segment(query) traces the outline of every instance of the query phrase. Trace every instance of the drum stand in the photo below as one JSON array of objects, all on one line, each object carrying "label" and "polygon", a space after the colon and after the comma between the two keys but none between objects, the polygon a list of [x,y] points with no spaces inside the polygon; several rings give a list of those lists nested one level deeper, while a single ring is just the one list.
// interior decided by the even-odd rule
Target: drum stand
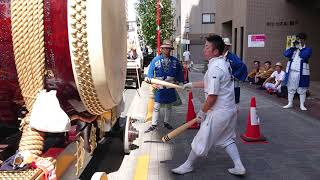
[{"label": "drum stand", "polygon": [[[136,74],[138,83],[138,88],[140,89],[141,88],[140,81],[140,77],[138,67],[139,69],[138,64],[135,69],[136,70]],[[140,95],[139,94],[139,96],[140,96]]]},{"label": "drum stand", "polygon": [[139,91],[140,87],[141,89],[140,81],[140,77],[138,67],[139,69],[138,64],[135,69],[136,70],[136,74],[138,83],[138,89],[136,89],[137,93],[138,93],[139,97],[141,97]]},{"label": "drum stand", "polygon": [[[137,83],[137,85],[135,89],[136,89],[137,93],[139,96],[140,97],[141,97],[139,91],[140,87],[141,89],[140,81],[139,66],[138,64],[135,64],[135,68],[134,68],[136,73]],[[124,91],[125,91],[128,89],[126,88]]]}]

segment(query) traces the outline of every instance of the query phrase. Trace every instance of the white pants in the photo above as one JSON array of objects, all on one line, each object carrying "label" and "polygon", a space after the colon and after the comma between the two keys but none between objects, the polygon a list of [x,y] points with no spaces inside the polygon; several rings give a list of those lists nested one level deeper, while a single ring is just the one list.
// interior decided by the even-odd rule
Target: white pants
[{"label": "white pants", "polygon": [[[155,102],[154,105],[152,119],[152,125],[157,125],[157,124],[159,117],[161,104],[157,102]],[[172,112],[172,108],[171,106],[169,107],[165,107],[164,110],[164,121],[165,123],[169,123],[169,120]]]},{"label": "white pants", "polygon": [[230,110],[216,110],[209,112],[206,118],[203,123],[202,122],[198,132],[194,138],[191,145],[193,151],[199,156],[206,156],[213,145],[215,147],[219,146],[223,148],[233,143],[236,136],[235,131],[237,116],[237,109],[235,108]]},{"label": "white pants", "polygon": [[271,89],[275,92],[277,92],[281,93],[281,85],[279,85],[276,89],[276,85],[272,83],[266,83],[265,86],[266,89]]},{"label": "white pants", "polygon": [[300,72],[298,71],[290,70],[288,82],[287,86],[288,88],[288,93],[291,94],[295,94],[297,92],[299,94],[305,94],[307,90],[307,88],[303,87],[299,87],[300,76]]}]

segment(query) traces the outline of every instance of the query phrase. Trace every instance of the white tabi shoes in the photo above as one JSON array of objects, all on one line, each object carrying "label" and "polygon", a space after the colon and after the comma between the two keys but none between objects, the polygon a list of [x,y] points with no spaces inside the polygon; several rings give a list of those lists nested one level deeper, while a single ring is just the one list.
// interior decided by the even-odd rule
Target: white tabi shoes
[{"label": "white tabi shoes", "polygon": [[228,169],[229,173],[235,175],[242,176],[246,174],[246,169],[243,167],[238,167],[236,168],[237,167]]},{"label": "white tabi shoes", "polygon": [[[181,175],[192,172],[194,169],[193,167],[185,164],[183,164],[177,168],[171,170],[173,173]],[[241,176],[246,174],[246,169],[243,167],[238,167],[236,168],[232,168],[228,169],[228,172],[231,174]]]},{"label": "white tabi shoes", "polygon": [[300,109],[303,111],[307,111],[307,109],[304,105],[300,105]]},{"label": "white tabi shoes", "polygon": [[304,105],[306,98],[306,94],[300,94],[300,108],[302,111],[306,111],[307,109]]},{"label": "white tabi shoes", "polygon": [[282,108],[286,109],[291,108],[293,107],[293,103],[294,95],[293,93],[288,93],[288,104]]},{"label": "white tabi shoes", "polygon": [[181,175],[192,172],[194,169],[192,166],[188,165],[185,163],[180,166],[176,168],[171,170],[173,173]]},{"label": "white tabi shoes", "polygon": [[294,104],[290,103],[285,106],[282,107],[285,109],[292,108],[294,106],[292,105]]}]

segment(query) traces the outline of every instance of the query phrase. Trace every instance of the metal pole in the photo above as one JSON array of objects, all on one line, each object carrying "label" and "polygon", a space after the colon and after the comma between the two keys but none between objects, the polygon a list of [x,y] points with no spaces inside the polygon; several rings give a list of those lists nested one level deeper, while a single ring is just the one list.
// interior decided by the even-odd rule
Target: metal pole
[{"label": "metal pole", "polygon": [[157,0],[157,7],[156,5],[157,11],[157,23],[156,21],[157,25],[157,54],[160,55],[160,0]]},{"label": "metal pole", "polygon": [[[187,31],[186,35],[186,39],[189,40],[189,33]],[[188,52],[189,50],[189,44],[185,44],[188,46],[186,48]]]}]

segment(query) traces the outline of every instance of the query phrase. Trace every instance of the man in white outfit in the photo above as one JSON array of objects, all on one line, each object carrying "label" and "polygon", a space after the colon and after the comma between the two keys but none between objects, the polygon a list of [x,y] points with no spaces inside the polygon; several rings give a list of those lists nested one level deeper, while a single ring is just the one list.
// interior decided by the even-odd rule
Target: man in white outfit
[{"label": "man in white outfit", "polygon": [[189,63],[191,59],[190,58],[191,55],[189,51],[187,50],[185,50],[183,54],[184,60],[185,62]]},{"label": "man in white outfit", "polygon": [[244,175],[246,171],[240,159],[240,156],[234,140],[236,136],[235,131],[237,116],[237,111],[234,96],[234,84],[231,72],[231,68],[229,62],[228,63],[223,55],[224,43],[221,37],[217,35],[210,35],[207,39],[203,52],[206,60],[209,61],[208,68],[203,81],[196,82],[185,84],[183,88],[204,88],[204,91],[206,98],[205,102],[197,115],[198,122],[201,122],[201,126],[191,145],[192,149],[186,162],[177,168],[171,170],[172,172],[178,174],[184,174],[193,171],[194,163],[199,156],[206,156],[211,148],[212,146],[224,148],[228,155],[230,156],[234,163],[234,167],[229,169],[228,168],[229,173],[236,175]]},{"label": "man in white outfit", "polygon": [[[282,65],[279,61],[275,66],[275,70],[271,75],[269,78],[267,78],[263,84],[263,88],[264,86],[268,91],[275,92],[281,92],[281,86],[283,79],[284,81],[285,76],[285,72],[283,71],[282,70]],[[274,83],[269,82],[271,81],[274,81]]]},{"label": "man in white outfit", "polygon": [[304,104],[306,97],[306,93],[308,88],[310,84],[310,78],[309,59],[312,53],[312,49],[306,46],[306,40],[307,36],[303,33],[299,33],[297,36],[297,40],[293,47],[290,48],[285,51],[284,54],[285,57],[289,58],[287,65],[286,72],[286,76],[284,82],[288,88],[288,104],[282,108],[286,108],[285,109],[293,107],[293,99],[296,92],[300,95],[300,109],[304,111],[307,109]]},{"label": "man in white outfit", "polygon": [[187,50],[189,49],[186,49],[183,54],[184,59],[183,63],[184,79],[184,83],[188,83],[189,81],[189,70],[191,67],[191,55],[189,51]]}]

